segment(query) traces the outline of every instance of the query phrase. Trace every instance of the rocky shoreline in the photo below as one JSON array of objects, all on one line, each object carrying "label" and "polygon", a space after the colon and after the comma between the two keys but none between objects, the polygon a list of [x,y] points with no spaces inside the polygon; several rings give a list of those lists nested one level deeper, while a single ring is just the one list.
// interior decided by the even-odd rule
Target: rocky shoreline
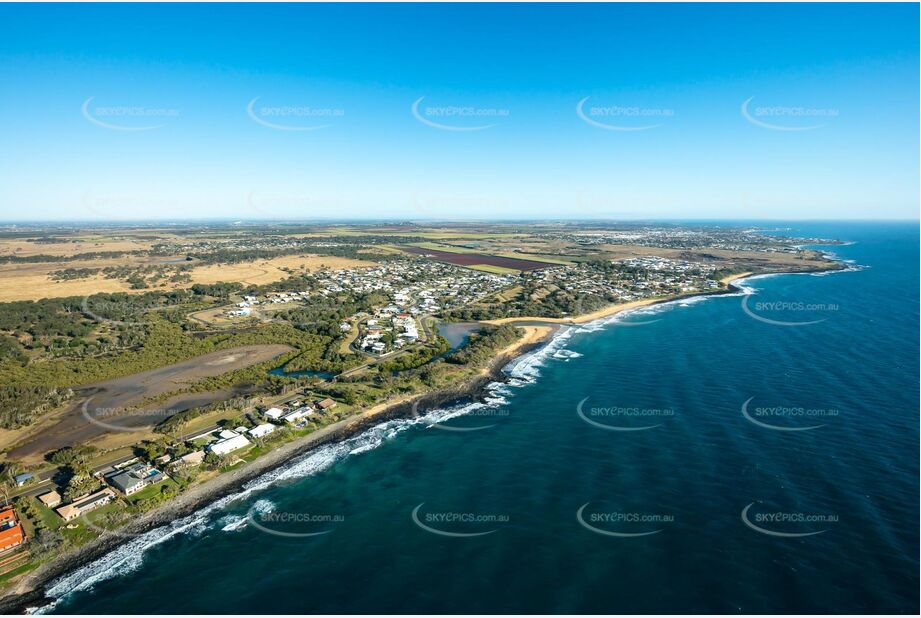
[{"label": "rocky shoreline", "polygon": [[512,352],[499,355],[479,374],[461,385],[420,394],[408,399],[387,405],[382,411],[371,415],[348,418],[272,450],[261,457],[236,469],[222,474],[188,490],[166,503],[116,531],[108,533],[45,564],[25,576],[0,599],[0,613],[7,614],[23,613],[30,608],[44,606],[54,600],[44,594],[45,586],[61,576],[101,557],[133,538],[189,515],[209,504],[237,492],[246,483],[326,444],[340,442],[354,436],[383,421],[416,416],[422,412],[464,400],[482,398],[486,393],[485,388],[489,383],[507,381],[508,377],[502,370],[508,363],[544,344],[545,340],[524,345]]},{"label": "rocky shoreline", "polygon": [[[406,400],[392,403],[377,413],[345,419],[302,438],[283,445],[233,471],[227,472],[187,491],[115,532],[106,534],[42,566],[24,577],[0,599],[0,614],[21,613],[31,607],[43,606],[54,600],[44,595],[45,586],[62,575],[101,557],[134,537],[191,514],[210,503],[237,492],[246,483],[285,464],[292,459],[306,454],[320,446],[345,440],[383,421],[416,416],[421,412],[468,399],[483,398],[488,383],[507,381],[508,377],[502,370],[508,363],[546,343],[548,336],[539,341],[523,345],[510,352],[501,353],[479,374],[461,385],[420,394]],[[818,272],[848,270],[846,265],[834,261],[834,266],[781,273],[739,273],[724,289],[684,294],[651,302],[648,306],[673,302],[691,297],[722,295],[740,291],[736,281],[761,274],[805,274]],[[543,322],[540,318],[519,318],[523,321]],[[557,328],[562,324],[543,321],[545,325]]]}]

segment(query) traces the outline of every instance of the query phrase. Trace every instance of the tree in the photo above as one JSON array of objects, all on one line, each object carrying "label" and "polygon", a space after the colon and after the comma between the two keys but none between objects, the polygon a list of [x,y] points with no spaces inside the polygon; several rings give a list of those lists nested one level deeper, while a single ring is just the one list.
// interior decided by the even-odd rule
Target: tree
[{"label": "tree", "polygon": [[54,552],[64,541],[64,537],[60,532],[50,530],[47,528],[42,528],[37,530],[29,545],[31,552],[39,558],[43,558]]}]

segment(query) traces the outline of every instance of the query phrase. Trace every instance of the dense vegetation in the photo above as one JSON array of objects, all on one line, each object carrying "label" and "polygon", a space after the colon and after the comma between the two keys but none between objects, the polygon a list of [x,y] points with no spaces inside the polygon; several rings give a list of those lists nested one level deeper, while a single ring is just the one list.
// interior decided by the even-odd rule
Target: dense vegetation
[{"label": "dense vegetation", "polygon": [[504,348],[514,343],[520,336],[520,330],[514,326],[506,324],[493,328],[484,329],[473,335],[465,346],[445,358],[448,363],[472,365],[482,365],[488,362],[492,358],[496,351]]}]

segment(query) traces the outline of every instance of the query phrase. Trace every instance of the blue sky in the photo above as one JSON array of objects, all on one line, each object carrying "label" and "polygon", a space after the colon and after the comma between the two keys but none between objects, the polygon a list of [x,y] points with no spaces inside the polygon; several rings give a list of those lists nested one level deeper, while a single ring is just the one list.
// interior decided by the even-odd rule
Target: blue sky
[{"label": "blue sky", "polygon": [[0,5],[0,153],[0,219],[365,218],[777,218],[918,218],[919,196],[919,107],[918,6],[909,4],[654,5],[5,5]]}]

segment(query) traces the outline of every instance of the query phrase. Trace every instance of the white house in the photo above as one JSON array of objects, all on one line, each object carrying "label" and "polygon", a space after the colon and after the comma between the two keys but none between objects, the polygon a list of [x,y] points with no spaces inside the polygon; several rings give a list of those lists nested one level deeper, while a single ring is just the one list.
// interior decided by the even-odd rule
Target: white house
[{"label": "white house", "polygon": [[274,420],[278,420],[284,415],[284,411],[281,409],[276,407],[272,407],[264,412],[264,415],[268,418]]},{"label": "white house", "polygon": [[282,417],[283,420],[289,423],[295,423],[301,419],[311,415],[313,412],[306,407],[304,408],[300,408],[291,412],[287,414]]},{"label": "white house", "polygon": [[211,452],[222,456],[239,449],[247,446],[251,443],[243,436],[234,432],[228,432],[233,434],[233,436],[219,440],[216,442],[209,444],[206,448],[211,451]]},{"label": "white house", "polygon": [[264,423],[252,428],[248,430],[249,435],[254,438],[260,438],[270,434],[276,429],[276,426],[270,423]]}]

